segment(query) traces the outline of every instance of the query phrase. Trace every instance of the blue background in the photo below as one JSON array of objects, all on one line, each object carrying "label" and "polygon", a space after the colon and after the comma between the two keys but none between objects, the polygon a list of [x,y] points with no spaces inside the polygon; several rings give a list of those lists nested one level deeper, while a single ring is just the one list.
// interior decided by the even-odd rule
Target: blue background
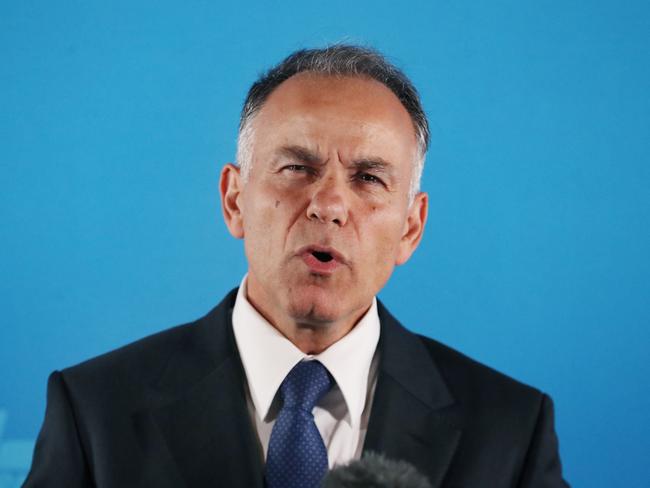
[{"label": "blue background", "polygon": [[649,92],[650,4],[645,1],[583,1],[279,2],[0,2],[0,309],[0,483],[10,487],[23,477],[44,412],[46,379],[49,372],[206,313],[241,277],[246,269],[241,242],[231,239],[221,219],[217,188],[220,165],[234,158],[238,114],[246,91],[258,74],[296,48],[341,41],[373,44],[407,72],[419,88],[432,125],[432,142],[422,186],[431,196],[430,218],[422,245],[408,264],[397,270],[381,297],[403,322],[521,380],[549,392],[555,400],[565,477],[577,487],[648,486],[650,472],[649,303],[650,291]]}]

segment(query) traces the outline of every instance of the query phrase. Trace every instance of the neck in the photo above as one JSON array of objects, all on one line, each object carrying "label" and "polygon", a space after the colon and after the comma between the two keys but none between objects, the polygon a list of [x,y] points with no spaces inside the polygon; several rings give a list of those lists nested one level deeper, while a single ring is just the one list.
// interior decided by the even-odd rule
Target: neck
[{"label": "neck", "polygon": [[333,326],[329,325],[324,326],[318,325],[315,327],[311,324],[300,323],[296,322],[277,325],[271,323],[299,349],[306,354],[314,355],[319,354],[343,337],[353,328],[354,324],[347,327],[337,327],[335,331],[331,330]]},{"label": "neck", "polygon": [[295,317],[287,313],[278,306],[269,306],[270,303],[278,303],[271,300],[260,299],[260,293],[256,293],[257,289],[253,287],[253,294],[249,281],[246,292],[248,301],[268,322],[305,354],[315,355],[319,354],[350,332],[368,310],[369,306],[352,312],[335,320],[316,317],[310,315]]}]

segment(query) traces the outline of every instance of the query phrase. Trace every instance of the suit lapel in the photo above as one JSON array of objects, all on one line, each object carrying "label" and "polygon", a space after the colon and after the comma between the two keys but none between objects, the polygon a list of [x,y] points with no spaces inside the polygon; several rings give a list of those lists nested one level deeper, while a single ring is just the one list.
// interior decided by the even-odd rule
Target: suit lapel
[{"label": "suit lapel", "polygon": [[432,358],[418,337],[406,330],[379,303],[379,313],[381,324],[379,373],[363,452],[373,451],[385,454],[388,458],[407,461],[428,476],[434,487],[440,486],[460,440],[461,432],[453,406],[454,400]]},{"label": "suit lapel", "polygon": [[246,402],[244,374],[232,333],[231,318],[232,307],[236,295],[232,292],[215,310],[195,324],[196,330],[189,344],[179,344],[179,351],[170,361],[157,387],[158,404],[149,411],[164,439],[168,450],[187,486],[231,486],[262,487],[262,464],[259,443],[253,429]]}]

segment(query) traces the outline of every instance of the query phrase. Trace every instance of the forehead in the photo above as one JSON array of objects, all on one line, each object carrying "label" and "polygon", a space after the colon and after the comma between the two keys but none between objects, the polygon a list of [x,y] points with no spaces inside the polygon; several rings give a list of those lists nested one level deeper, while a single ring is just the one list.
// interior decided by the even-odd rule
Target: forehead
[{"label": "forehead", "polygon": [[357,142],[375,145],[380,142],[408,152],[410,158],[417,145],[414,127],[410,116],[395,94],[386,86],[375,80],[361,77],[331,76],[309,73],[300,73],[283,82],[270,95],[256,117],[255,131],[260,138],[281,138],[301,136],[328,140],[315,143],[328,143],[335,139],[339,142]]}]

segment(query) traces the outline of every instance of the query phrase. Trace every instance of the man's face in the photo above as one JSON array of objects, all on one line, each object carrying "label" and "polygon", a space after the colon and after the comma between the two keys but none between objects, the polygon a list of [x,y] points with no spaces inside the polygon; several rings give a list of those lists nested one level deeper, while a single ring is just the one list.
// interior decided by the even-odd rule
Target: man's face
[{"label": "man's face", "polygon": [[245,183],[237,173],[230,176],[238,181],[221,182],[226,207],[228,189],[236,185],[237,191],[231,193],[232,218],[224,208],[230,231],[237,237],[243,237],[249,266],[248,297],[270,320],[284,316],[303,324],[325,324],[358,319],[370,305],[372,298],[386,283],[395,265],[405,262],[418,244],[426,216],[426,195],[420,193],[409,207],[408,194],[417,145],[413,124],[406,110],[388,88],[376,81],[357,77],[330,77],[303,73],[286,80],[271,94],[253,122],[252,165]]}]

